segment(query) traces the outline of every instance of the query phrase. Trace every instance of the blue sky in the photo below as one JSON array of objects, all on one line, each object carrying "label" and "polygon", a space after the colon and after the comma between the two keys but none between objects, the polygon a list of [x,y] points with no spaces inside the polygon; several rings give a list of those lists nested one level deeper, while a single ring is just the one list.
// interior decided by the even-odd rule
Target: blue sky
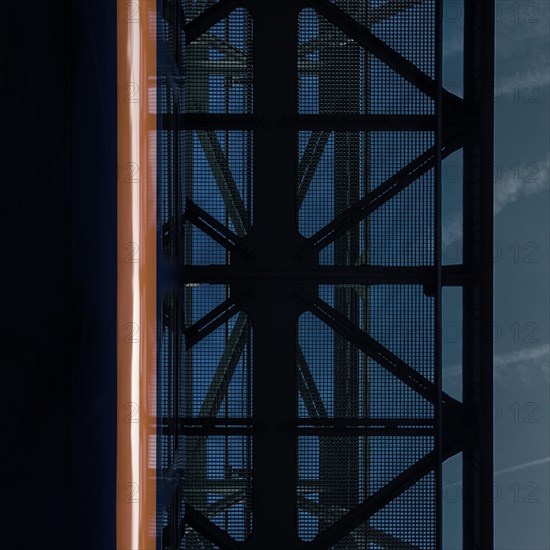
[{"label": "blue sky", "polygon": [[[550,430],[549,415],[550,390],[549,379],[549,237],[550,233],[549,162],[549,79],[550,25],[548,1],[524,2],[498,1],[496,11],[495,130],[495,320],[494,351],[495,549],[500,550],[530,550],[550,548],[549,517]],[[447,183],[445,187],[444,238],[447,263],[457,263],[461,243],[459,191],[457,172],[460,168],[460,154],[446,160]],[[445,387],[450,393],[459,392],[460,334],[459,292],[449,289],[445,294]],[[462,2],[446,0],[445,45],[445,83],[455,93],[460,91],[462,42],[460,34],[463,21]],[[460,458],[455,458],[445,466],[445,549],[459,548],[460,486]]]}]

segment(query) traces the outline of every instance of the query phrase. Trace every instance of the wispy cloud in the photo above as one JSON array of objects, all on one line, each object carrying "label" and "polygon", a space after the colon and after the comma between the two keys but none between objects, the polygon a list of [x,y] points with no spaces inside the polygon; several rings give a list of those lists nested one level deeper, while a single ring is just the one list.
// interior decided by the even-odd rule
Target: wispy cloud
[{"label": "wispy cloud", "polygon": [[496,476],[518,471],[530,468],[534,466],[537,466],[550,463],[550,457],[546,457],[544,458],[535,460],[524,463],[506,468],[494,472],[494,476]]},{"label": "wispy cloud", "polygon": [[450,57],[457,54],[463,54],[464,48],[463,33],[457,32],[451,35],[444,35],[443,48],[443,53],[444,57]]},{"label": "wispy cloud", "polygon": [[533,99],[537,98],[540,92],[539,88],[549,84],[550,82],[550,66],[546,63],[542,63],[537,66],[527,70],[517,71],[515,73],[497,77],[495,81],[496,93],[509,94],[515,93],[518,85],[524,94],[533,94]]},{"label": "wispy cloud", "polygon": [[550,381],[550,368],[549,364],[550,358],[550,345],[545,344],[530,348],[524,348],[516,351],[494,356],[494,366],[495,380],[505,386],[515,378],[519,377],[522,382],[529,385],[532,381],[532,375],[536,373],[541,373],[546,381]]},{"label": "wispy cloud", "polygon": [[516,169],[505,172],[499,181],[496,182],[494,192],[494,216],[498,215],[506,206],[516,201],[523,195],[531,195],[548,189],[550,185],[550,157],[533,164],[528,170],[518,174]]},{"label": "wispy cloud", "polygon": [[[538,459],[520,464],[499,470],[493,473],[493,477],[502,475],[513,472],[519,471],[533,467],[550,463],[550,457],[546,457],[541,459]],[[464,483],[462,480],[445,484],[448,486],[452,485],[456,486],[460,486]]]},{"label": "wispy cloud", "polygon": [[462,218],[458,213],[454,213],[443,225],[442,230],[442,245],[444,249],[448,247],[451,244],[462,240]]},{"label": "wispy cloud", "polygon": [[[519,163],[519,173],[516,167],[503,173],[495,184],[494,191],[494,216],[498,215],[506,206],[515,202],[522,196],[528,196],[545,191],[550,188],[550,158],[533,163]],[[461,215],[455,212],[450,214],[444,222],[442,228],[442,244],[443,250],[453,243],[461,241],[463,232]]]},{"label": "wispy cloud", "polygon": [[[550,382],[550,344],[541,344],[541,345],[522,349],[506,353],[494,355],[493,360],[493,372],[494,380],[504,385],[508,384],[519,377],[522,382],[528,385],[532,384],[532,375],[536,373],[541,373],[546,382]],[[462,370],[462,364],[456,364],[443,369],[443,377],[449,382],[455,381],[460,377]]]}]

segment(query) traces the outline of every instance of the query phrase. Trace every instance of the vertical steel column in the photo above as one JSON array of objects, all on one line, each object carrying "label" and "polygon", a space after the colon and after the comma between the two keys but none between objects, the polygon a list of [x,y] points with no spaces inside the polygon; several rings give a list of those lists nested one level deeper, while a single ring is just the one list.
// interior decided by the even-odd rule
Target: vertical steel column
[{"label": "vertical steel column", "polygon": [[464,311],[463,370],[463,402],[470,415],[470,424],[473,429],[471,439],[463,454],[463,493],[464,549],[493,549],[493,454],[492,409],[493,377],[492,369],[493,271],[493,136],[494,0],[465,0],[464,57],[464,99],[474,122],[466,131],[464,151],[464,170],[463,213],[464,233],[463,239],[464,263],[467,271],[474,274],[474,281],[464,288],[463,305]]},{"label": "vertical steel column", "polygon": [[267,122],[266,126],[254,131],[254,225],[244,240],[254,251],[257,265],[265,270],[265,280],[251,285],[254,297],[245,308],[251,319],[254,331],[253,344],[254,373],[253,378],[254,424],[256,430],[253,446],[253,530],[247,546],[264,550],[276,550],[295,547],[298,542],[296,524],[296,436],[288,427],[296,424],[296,323],[299,310],[289,285],[277,284],[270,272],[293,264],[292,254],[301,244],[295,217],[297,152],[296,132],[288,122],[295,117],[297,108],[297,4],[294,0],[279,0],[275,3],[252,1],[246,3],[253,15],[254,29],[254,114]]}]

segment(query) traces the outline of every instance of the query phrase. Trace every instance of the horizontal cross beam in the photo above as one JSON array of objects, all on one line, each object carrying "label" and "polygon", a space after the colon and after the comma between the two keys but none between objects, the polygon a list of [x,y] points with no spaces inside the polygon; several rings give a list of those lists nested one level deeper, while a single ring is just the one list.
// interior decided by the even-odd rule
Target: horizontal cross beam
[{"label": "horizontal cross beam", "polygon": [[[435,427],[407,427],[363,426],[351,427],[329,426],[314,426],[310,427],[282,425],[270,430],[277,433],[286,433],[291,432],[303,436],[336,436],[340,437],[357,436],[397,436],[401,437],[416,436],[427,436],[434,435]],[[244,426],[235,427],[229,426],[189,426],[181,425],[177,427],[171,422],[160,428],[161,435],[168,435],[219,436],[242,436],[265,435],[267,428],[261,425],[252,427]]]},{"label": "horizontal cross beam", "polygon": [[[164,267],[165,282],[174,283],[182,282],[187,283],[230,284],[234,283],[256,285],[264,283],[273,284],[302,284],[365,285],[424,285],[429,286],[435,283],[435,266],[377,266],[367,265],[345,266],[314,265],[300,270],[281,267],[277,269],[267,265],[264,269],[256,267],[249,267],[245,265],[169,265]],[[474,277],[464,266],[442,266],[442,286],[467,286]]]},{"label": "horizontal cross beam", "polygon": [[237,114],[191,113],[174,115],[170,113],[163,113],[161,117],[162,128],[166,130],[250,130],[276,128],[294,129],[298,131],[316,130],[321,131],[435,131],[436,117],[432,115],[401,115],[397,114],[387,115],[363,114],[323,114],[299,115],[277,119],[269,119],[249,114]]}]

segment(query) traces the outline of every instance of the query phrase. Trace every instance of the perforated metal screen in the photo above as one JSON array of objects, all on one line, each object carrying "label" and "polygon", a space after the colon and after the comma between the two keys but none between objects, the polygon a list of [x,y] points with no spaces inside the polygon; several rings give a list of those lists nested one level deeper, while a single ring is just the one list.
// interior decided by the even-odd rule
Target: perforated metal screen
[{"label": "perforated metal screen", "polygon": [[[230,2],[186,1],[166,3],[159,11],[159,83],[158,210],[160,292],[158,371],[158,414],[163,420],[158,437],[158,472],[163,488],[158,509],[158,548],[264,548],[255,529],[256,508],[271,495],[254,493],[257,474],[265,481],[264,458],[256,461],[256,444],[271,433],[284,438],[295,454],[293,471],[272,471],[273,483],[293,483],[292,525],[283,528],[295,534],[295,546],[344,550],[390,548],[436,549],[436,395],[435,298],[427,283],[366,280],[370,268],[433,268],[436,264],[434,227],[436,146],[435,123],[436,103],[427,86],[409,76],[420,70],[429,82],[435,75],[435,0],[387,1],[340,0],[298,3],[295,9],[295,35],[285,35],[261,21],[262,33],[271,32],[273,50],[284,41],[293,41],[295,70],[294,113],[276,113],[273,120],[254,118],[259,93],[254,75],[265,53],[253,32],[262,10],[250,1]],[[255,359],[270,352],[257,346],[272,345],[275,354],[280,328],[273,316],[272,335],[256,334],[255,297],[270,288],[290,288],[297,312],[293,320],[295,359],[280,367],[295,380],[294,400],[288,405],[293,425],[256,424],[256,381],[278,373]],[[295,147],[292,181],[280,183],[294,194],[293,212],[280,216],[293,221],[294,254],[268,257],[272,239],[262,241],[254,231],[258,204],[266,206],[265,193],[279,193],[254,175],[265,169],[266,157],[256,158],[257,143],[264,147],[272,130],[274,170],[279,148]],[[353,32],[369,32],[370,50]],[[340,520],[349,522],[340,534],[333,534]],[[359,520],[349,519],[361,505],[365,507]],[[323,117],[317,126],[304,116]]]}]

